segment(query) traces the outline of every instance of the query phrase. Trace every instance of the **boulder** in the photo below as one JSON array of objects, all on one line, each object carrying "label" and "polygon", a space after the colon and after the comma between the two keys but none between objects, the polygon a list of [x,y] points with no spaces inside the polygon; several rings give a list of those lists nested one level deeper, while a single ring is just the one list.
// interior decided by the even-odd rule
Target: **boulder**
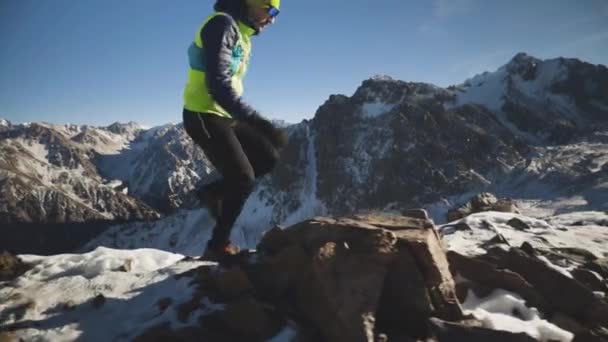
[{"label": "boulder", "polygon": [[0,281],[8,281],[13,280],[21,275],[27,271],[31,267],[26,264],[19,258],[7,252],[3,252],[0,256]]},{"label": "boulder", "polygon": [[593,292],[577,281],[548,266],[545,262],[529,255],[517,248],[512,248],[506,255],[506,267],[522,276],[528,282],[544,297],[553,309],[570,315],[588,326],[603,325],[608,325],[608,303],[596,298]]},{"label": "boulder", "polygon": [[[275,284],[274,295],[283,299],[282,305],[292,312],[297,312],[302,322],[310,329],[317,330],[324,339],[336,341],[372,341],[376,332],[386,333],[390,337],[408,333],[415,336],[428,334],[427,319],[433,315],[447,319],[459,319],[462,315],[443,246],[430,220],[417,217],[394,216],[367,214],[337,219],[327,218],[315,218],[280,231],[275,229],[268,232],[256,248],[262,256],[254,266],[258,274],[257,278],[276,279],[278,274],[285,276],[277,281],[265,281],[261,286],[266,291]],[[273,273],[264,276],[259,273],[264,266]],[[254,280],[255,289],[260,289],[260,283]]]},{"label": "boulder", "polygon": [[477,195],[472,198],[465,204],[460,207],[451,209],[448,212],[447,216],[448,222],[458,220],[472,214],[485,211],[496,211],[503,212],[520,213],[515,203],[509,199],[499,199],[493,194],[485,192]]},{"label": "boulder", "polygon": [[529,305],[543,309],[548,306],[541,294],[528,282],[519,274],[507,269],[501,269],[490,263],[479,259],[465,256],[453,251],[448,251],[448,259],[450,263],[453,274],[458,274],[467,279],[491,289],[500,288],[516,293],[526,300]]}]

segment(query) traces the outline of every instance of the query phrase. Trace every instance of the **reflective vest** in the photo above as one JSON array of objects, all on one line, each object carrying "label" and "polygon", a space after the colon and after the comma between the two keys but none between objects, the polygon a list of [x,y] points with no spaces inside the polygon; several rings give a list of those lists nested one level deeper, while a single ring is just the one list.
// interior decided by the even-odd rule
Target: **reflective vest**
[{"label": "reflective vest", "polygon": [[[229,15],[221,12],[216,12],[207,18],[201,26],[188,50],[190,68],[188,74],[188,80],[183,95],[185,108],[194,112],[199,112],[210,113],[225,117],[231,117],[231,115],[216,102],[209,93],[206,81],[204,54],[204,43],[201,38],[201,31],[210,20],[219,15]],[[241,22],[236,20],[239,36],[232,50],[232,61],[231,65],[232,87],[240,97],[243,93],[243,85],[242,81],[246,73],[251,52],[251,37],[255,31]]]}]

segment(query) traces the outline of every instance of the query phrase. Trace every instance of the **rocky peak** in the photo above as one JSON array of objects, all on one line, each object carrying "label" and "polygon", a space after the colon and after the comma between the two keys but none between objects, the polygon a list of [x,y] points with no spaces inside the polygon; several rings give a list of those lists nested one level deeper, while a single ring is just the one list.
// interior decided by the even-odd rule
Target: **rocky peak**
[{"label": "rocky peak", "polygon": [[506,66],[506,68],[510,74],[514,75],[515,74],[519,75],[525,80],[531,80],[535,78],[538,65],[542,61],[534,57],[528,55],[525,53],[521,52],[516,54]]},{"label": "rocky peak", "polygon": [[138,123],[131,121],[127,123],[116,122],[108,126],[102,128],[113,133],[121,135],[128,135],[132,136],[143,129]]},{"label": "rocky peak", "polygon": [[10,130],[12,127],[12,123],[9,121],[2,118],[0,118],[0,132],[7,131],[5,130]]}]

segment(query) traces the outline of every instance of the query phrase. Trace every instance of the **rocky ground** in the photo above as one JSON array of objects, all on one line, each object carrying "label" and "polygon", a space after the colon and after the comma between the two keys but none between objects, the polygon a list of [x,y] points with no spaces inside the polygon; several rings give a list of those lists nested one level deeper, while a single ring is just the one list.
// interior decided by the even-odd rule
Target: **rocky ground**
[{"label": "rocky ground", "polygon": [[[246,251],[231,265],[221,266],[181,255],[152,250],[123,251],[100,248],[88,254],[45,257],[21,255],[22,262],[1,262],[8,275],[0,289],[0,335],[9,339],[71,340],[216,341],[236,340],[263,341],[605,341],[608,336],[608,243],[607,213],[598,212],[558,217],[549,221],[530,218],[514,212],[480,211],[443,225],[434,225],[424,210],[410,210],[403,215],[369,214],[330,218],[317,217],[283,229],[275,228],[266,233],[254,251]],[[484,194],[473,201],[482,202],[490,197]],[[23,263],[29,265],[24,274]]]}]

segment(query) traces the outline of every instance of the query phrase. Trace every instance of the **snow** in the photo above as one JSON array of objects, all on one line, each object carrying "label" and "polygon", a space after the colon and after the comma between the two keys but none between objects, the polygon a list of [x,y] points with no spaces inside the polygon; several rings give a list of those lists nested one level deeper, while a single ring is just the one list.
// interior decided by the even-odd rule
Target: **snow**
[{"label": "snow", "polygon": [[289,342],[296,341],[296,338],[297,332],[295,329],[288,325],[288,326],[284,327],[277,335],[265,342]]},{"label": "snow", "polygon": [[368,102],[363,104],[361,110],[363,117],[368,118],[374,118],[389,112],[394,108],[395,104],[390,104],[377,100],[374,102]]},{"label": "snow", "polygon": [[456,106],[463,105],[469,103],[475,103],[480,104],[491,110],[498,112],[501,111],[504,104],[505,86],[505,79],[508,75],[506,67],[506,65],[491,73],[487,72],[476,76],[464,82],[464,89],[457,92],[456,101]]},{"label": "snow", "polygon": [[483,298],[479,298],[470,290],[466,299],[462,306],[466,314],[472,314],[483,323],[484,328],[508,331],[516,333],[525,333],[540,341],[559,341],[568,342],[573,340],[573,333],[566,331],[543,319],[537,309],[527,307],[524,300],[516,294],[500,289],[494,291],[487,297]]},{"label": "snow", "polygon": [[[210,237],[214,222],[206,210],[181,210],[175,214],[152,222],[140,222],[113,226],[105,233],[92,240],[83,247],[80,251],[87,251],[99,246],[105,246],[120,249],[131,249],[143,244],[149,248],[163,250],[193,256],[201,256],[207,241]],[[242,243],[238,239],[235,243]]]},{"label": "snow", "polygon": [[[66,254],[47,257],[28,255],[20,256],[23,260],[34,264],[33,268],[16,280],[15,284],[0,287],[0,298],[14,298],[14,300],[0,302],[0,322],[9,328],[13,324],[20,328],[18,337],[24,340],[55,341],[79,340],[98,341],[131,340],[148,328],[167,321],[176,329],[187,324],[178,321],[175,307],[191,299],[193,290],[188,283],[188,278],[177,279],[173,276],[208,263],[202,262],[179,262],[184,256],[157,250],[145,249],[124,251],[100,247],[93,251],[82,255]],[[171,298],[171,306],[162,313],[157,306],[158,301],[164,298]],[[107,298],[100,308],[93,307],[93,299],[100,294]],[[130,266],[127,272],[118,269],[125,264]],[[19,308],[27,308],[19,318]],[[201,308],[208,311],[214,307]]]},{"label": "snow", "polygon": [[304,185],[300,197],[300,207],[290,214],[282,223],[284,225],[291,225],[319,214],[324,211],[324,205],[317,197],[317,179],[318,175],[317,162],[315,150],[315,137],[311,132],[309,126],[306,126],[307,142],[308,140],[306,157],[307,159]]},{"label": "snow", "polygon": [[0,126],[5,127],[10,127],[10,122],[4,119],[0,119]]},{"label": "snow", "polygon": [[[495,212],[490,211],[470,215],[463,219],[438,226],[439,231],[445,234],[444,240],[448,249],[467,255],[474,255],[485,254],[485,250],[480,246],[485,242],[491,239],[499,232],[512,246],[521,246],[525,241],[535,247],[547,248],[547,246],[558,247],[570,247],[584,249],[600,257],[608,256],[608,229],[595,225],[569,225],[567,220],[558,216],[555,222],[553,217],[542,219],[537,219],[518,214]],[[517,218],[530,226],[530,230],[520,231],[515,229],[506,224],[511,218]],[[606,214],[588,212],[586,217],[593,217],[598,222],[606,218]],[[467,224],[473,230],[454,231],[454,226],[459,223]],[[568,271],[568,269],[563,269],[559,271]]]}]

